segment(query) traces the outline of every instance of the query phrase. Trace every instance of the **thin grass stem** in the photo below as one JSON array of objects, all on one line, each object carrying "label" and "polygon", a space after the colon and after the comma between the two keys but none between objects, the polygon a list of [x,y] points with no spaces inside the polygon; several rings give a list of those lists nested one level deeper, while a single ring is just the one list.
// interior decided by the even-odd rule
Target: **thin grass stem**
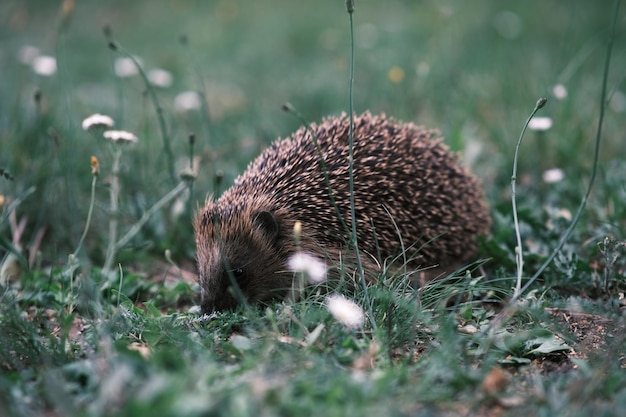
[{"label": "thin grass stem", "polygon": [[157,95],[139,61],[130,53],[123,48],[119,43],[111,41],[109,45],[111,49],[116,50],[131,60],[137,69],[145,85],[154,107],[163,141],[163,148],[166,155],[169,175],[173,184],[176,180],[174,155],[171,149],[170,140],[163,114],[163,109],[160,104]]},{"label": "thin grass stem", "polygon": [[120,279],[119,281],[117,297],[117,307],[118,309],[121,301],[122,288],[124,276],[122,266],[120,265],[118,265]]},{"label": "thin grass stem", "polygon": [[95,200],[95,190],[98,176],[96,172],[92,176],[91,193],[90,202],[86,221],[84,229],[77,246],[73,254],[76,257],[82,247],[82,245],[90,227]]},{"label": "thin grass stem", "polygon": [[540,98],[536,103],[534,108],[524,125],[519,137],[515,150],[512,175],[511,180],[511,196],[514,224],[514,228],[516,235],[517,245],[515,249],[515,256],[517,268],[517,275],[515,295],[518,295],[521,289],[521,285],[523,270],[523,250],[520,230],[517,212],[516,199],[516,190],[517,168],[520,147],[523,139],[524,134],[531,120],[539,109],[543,108],[547,102],[547,98]]},{"label": "thin grass stem", "polygon": [[103,270],[106,276],[110,271],[116,255],[116,246],[118,225],[119,207],[118,207],[120,188],[119,176],[120,168],[121,150],[114,146],[113,153],[113,162],[111,174],[110,194],[110,211],[108,245]]},{"label": "thin grass stem", "polygon": [[[194,153],[196,138],[195,133],[191,132],[189,135],[189,169],[191,175],[195,176],[195,170],[194,163],[195,151]],[[193,181],[189,181],[189,186],[188,212],[193,214],[193,202],[195,201],[194,194],[194,185]]]},{"label": "thin grass stem", "polygon": [[346,223],[336,202],[335,196],[331,186],[330,179],[324,156],[318,140],[317,136],[310,126],[310,124],[298,110],[289,103],[285,103],[282,107],[284,111],[288,112],[296,116],[311,136],[314,147],[315,146],[319,161],[321,170],[324,177],[325,184],[328,191],[330,201],[335,210],[337,218],[341,225],[347,233],[351,233],[351,230]]},{"label": "thin grass stem", "polygon": [[369,296],[359,249],[358,243],[357,224],[355,202],[354,179],[354,111],[353,95],[354,73],[355,48],[354,25],[354,0],[346,0],[346,7],[349,17],[350,43],[349,91],[348,92],[349,122],[349,187],[350,195],[349,202],[350,206],[351,228],[352,240],[358,277],[363,289],[364,296],[372,328],[376,331],[377,325],[372,310],[372,305]]}]

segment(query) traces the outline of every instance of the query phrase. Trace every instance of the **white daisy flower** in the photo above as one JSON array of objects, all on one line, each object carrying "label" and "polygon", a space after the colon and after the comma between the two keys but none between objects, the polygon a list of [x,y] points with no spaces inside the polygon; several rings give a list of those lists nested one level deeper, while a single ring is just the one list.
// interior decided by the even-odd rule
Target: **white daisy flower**
[{"label": "white daisy flower", "polygon": [[542,175],[543,181],[546,183],[556,183],[562,181],[564,178],[564,171],[559,168],[554,168],[546,170],[545,170]]},{"label": "white daisy flower", "polygon": [[41,55],[34,58],[31,65],[34,72],[39,75],[44,76],[51,76],[55,74],[57,70],[57,63],[56,58],[51,56],[45,55]]},{"label": "white daisy flower", "polygon": [[568,94],[568,92],[566,88],[563,84],[556,84],[553,88],[552,92],[553,94],[556,99],[561,100],[566,98]]},{"label": "white daisy flower", "polygon": [[130,132],[121,130],[108,130],[103,133],[104,138],[111,140],[112,142],[127,143],[135,143],[139,141],[136,135]]},{"label": "white daisy flower", "polygon": [[[127,57],[120,57],[115,60],[114,65],[114,71],[117,76],[122,78],[130,77],[138,74],[138,70],[135,64],[131,58]],[[141,64],[141,60],[139,58],[134,58]]]},{"label": "white daisy flower", "polygon": [[114,120],[109,116],[96,113],[89,116],[82,121],[82,129],[86,131],[91,129],[98,128],[111,128],[114,124]]},{"label": "white daisy flower", "polygon": [[194,91],[186,91],[177,95],[174,100],[174,108],[179,112],[184,112],[192,110],[196,110],[201,108],[201,101],[200,97],[198,93]]},{"label": "white daisy flower", "polygon": [[333,294],[328,297],[326,301],[326,307],[336,320],[348,328],[355,328],[363,326],[365,320],[365,316],[362,308],[353,301],[348,299],[345,297],[337,294]]},{"label": "white daisy flower", "polygon": [[288,259],[287,264],[287,268],[291,271],[297,273],[304,273],[312,283],[317,283],[323,282],[326,278],[326,264],[317,258],[307,253],[301,252],[297,252]]},{"label": "white daisy flower", "polygon": [[167,88],[171,86],[173,82],[173,77],[170,72],[163,69],[156,68],[151,70],[147,73],[147,77],[151,84],[155,86],[163,88]]},{"label": "white daisy flower", "polygon": [[535,131],[545,131],[549,130],[552,126],[553,123],[551,118],[549,117],[533,117],[528,124],[528,128]]}]

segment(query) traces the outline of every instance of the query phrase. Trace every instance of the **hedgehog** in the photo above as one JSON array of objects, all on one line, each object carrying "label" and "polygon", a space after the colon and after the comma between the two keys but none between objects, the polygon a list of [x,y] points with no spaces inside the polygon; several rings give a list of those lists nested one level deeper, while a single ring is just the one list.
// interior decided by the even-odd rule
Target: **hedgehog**
[{"label": "hedgehog", "polygon": [[[194,222],[202,311],[207,312],[231,309],[242,303],[265,303],[288,296],[294,284],[295,274],[286,266],[290,257],[297,253],[306,253],[330,265],[346,267],[328,269],[329,278],[357,275],[357,269],[348,265],[355,258],[350,230],[351,223],[349,165],[350,118],[344,114],[339,117],[328,116],[321,123],[303,126],[288,138],[279,139],[257,157],[216,201],[210,195],[204,207],[198,210]],[[487,234],[491,223],[488,206],[476,177],[460,164],[458,155],[449,150],[438,132],[410,123],[403,123],[389,117],[366,112],[353,117],[353,188],[358,247],[369,282],[377,277],[386,264],[402,264],[403,270],[438,266],[438,271],[447,266],[456,267],[471,259],[477,250],[477,238]]]}]

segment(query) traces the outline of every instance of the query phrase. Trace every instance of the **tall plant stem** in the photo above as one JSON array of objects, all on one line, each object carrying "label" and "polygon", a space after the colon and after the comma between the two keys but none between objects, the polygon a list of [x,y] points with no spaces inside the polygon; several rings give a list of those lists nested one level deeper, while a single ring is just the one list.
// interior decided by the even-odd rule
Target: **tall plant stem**
[{"label": "tall plant stem", "polygon": [[515,255],[517,267],[517,276],[515,294],[516,297],[521,289],[521,285],[523,270],[523,249],[517,213],[516,200],[516,190],[517,166],[520,148],[524,134],[531,120],[539,109],[541,109],[545,105],[547,101],[545,98],[541,98],[537,102],[532,112],[526,121],[520,135],[516,146],[513,163],[513,167],[511,181],[511,192],[512,207],[514,222],[514,228],[516,233],[517,245],[515,249]]},{"label": "tall plant stem", "polygon": [[115,146],[111,176],[110,193],[110,211],[108,245],[103,271],[106,276],[112,271],[111,269],[115,259],[116,251],[116,247],[119,213],[119,204],[120,184],[119,180],[120,166],[120,162],[122,151]]},{"label": "tall plant stem", "polygon": [[354,58],[355,52],[354,29],[353,17],[354,11],[354,0],[346,0],[346,6],[349,16],[350,38],[351,43],[350,48],[349,88],[348,106],[349,108],[349,170],[350,208],[352,243],[354,251],[358,277],[362,285],[365,299],[372,327],[376,330],[377,326],[372,312],[372,308],[367,289],[367,285],[365,277],[358,244],[357,224],[355,204],[354,175],[354,114],[353,95],[354,73]]},{"label": "tall plant stem", "polygon": [[146,210],[142,216],[128,231],[115,245],[116,250],[123,248],[140,230],[150,217],[170,201],[179,195],[184,190],[190,186],[189,182],[182,181],[174,188],[147,210]]},{"label": "tall plant stem", "polygon": [[90,225],[92,217],[95,200],[95,190],[98,176],[95,172],[92,176],[91,192],[90,203],[87,216],[85,227],[81,236],[78,244],[73,254],[75,256],[77,256],[80,250],[88,232]]}]

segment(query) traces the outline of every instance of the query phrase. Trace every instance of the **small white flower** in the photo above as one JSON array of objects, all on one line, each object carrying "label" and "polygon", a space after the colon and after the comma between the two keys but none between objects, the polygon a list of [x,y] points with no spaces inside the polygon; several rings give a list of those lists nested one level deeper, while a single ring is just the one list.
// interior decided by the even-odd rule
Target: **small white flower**
[{"label": "small white flower", "polygon": [[[121,78],[131,77],[138,74],[138,70],[135,64],[131,58],[125,57],[120,57],[115,60],[114,65],[114,71],[117,76]],[[141,64],[141,60],[139,58],[134,58]]]},{"label": "small white flower", "polygon": [[96,113],[89,116],[82,121],[82,129],[86,131],[95,128],[112,127],[114,124],[114,120],[109,116]]},{"label": "small white flower", "polygon": [[326,278],[326,265],[317,258],[307,253],[301,252],[297,252],[288,259],[287,264],[288,269],[293,272],[306,274],[310,281],[314,283],[318,283],[323,282]]},{"label": "small white flower", "polygon": [[184,112],[192,110],[196,110],[201,108],[201,101],[200,97],[198,93],[194,91],[186,91],[177,95],[174,100],[174,108],[179,112]]},{"label": "small white flower", "polygon": [[348,328],[355,328],[363,326],[365,319],[364,311],[355,302],[337,294],[329,295],[326,301],[326,306],[329,311],[334,317],[338,321]]},{"label": "small white flower", "polygon": [[34,58],[32,62],[32,68],[35,73],[42,76],[51,76],[55,74],[57,70],[57,62],[55,57],[45,55],[41,55]]},{"label": "small white flower", "polygon": [[165,70],[156,68],[151,70],[147,73],[147,77],[151,84],[158,87],[165,88],[170,87],[173,81],[173,77],[171,73]]},{"label": "small white flower", "polygon": [[528,128],[532,130],[539,131],[545,131],[549,130],[552,126],[553,123],[551,118],[549,117],[533,117],[528,124]]},{"label": "small white flower", "polygon": [[556,183],[562,181],[564,178],[564,172],[559,168],[554,168],[546,170],[545,170],[542,175],[543,181],[546,183]]},{"label": "small white flower", "polygon": [[108,130],[103,133],[104,137],[114,142],[127,143],[135,143],[139,141],[136,135],[130,132],[121,130]]},{"label": "small white flower", "polygon": [[562,84],[556,84],[553,88],[552,92],[555,98],[559,100],[565,99],[567,97],[568,93],[566,87]]},{"label": "small white flower", "polygon": [[18,52],[17,57],[19,62],[26,65],[31,65],[35,59],[40,54],[40,50],[33,46],[27,45],[21,47]]}]

